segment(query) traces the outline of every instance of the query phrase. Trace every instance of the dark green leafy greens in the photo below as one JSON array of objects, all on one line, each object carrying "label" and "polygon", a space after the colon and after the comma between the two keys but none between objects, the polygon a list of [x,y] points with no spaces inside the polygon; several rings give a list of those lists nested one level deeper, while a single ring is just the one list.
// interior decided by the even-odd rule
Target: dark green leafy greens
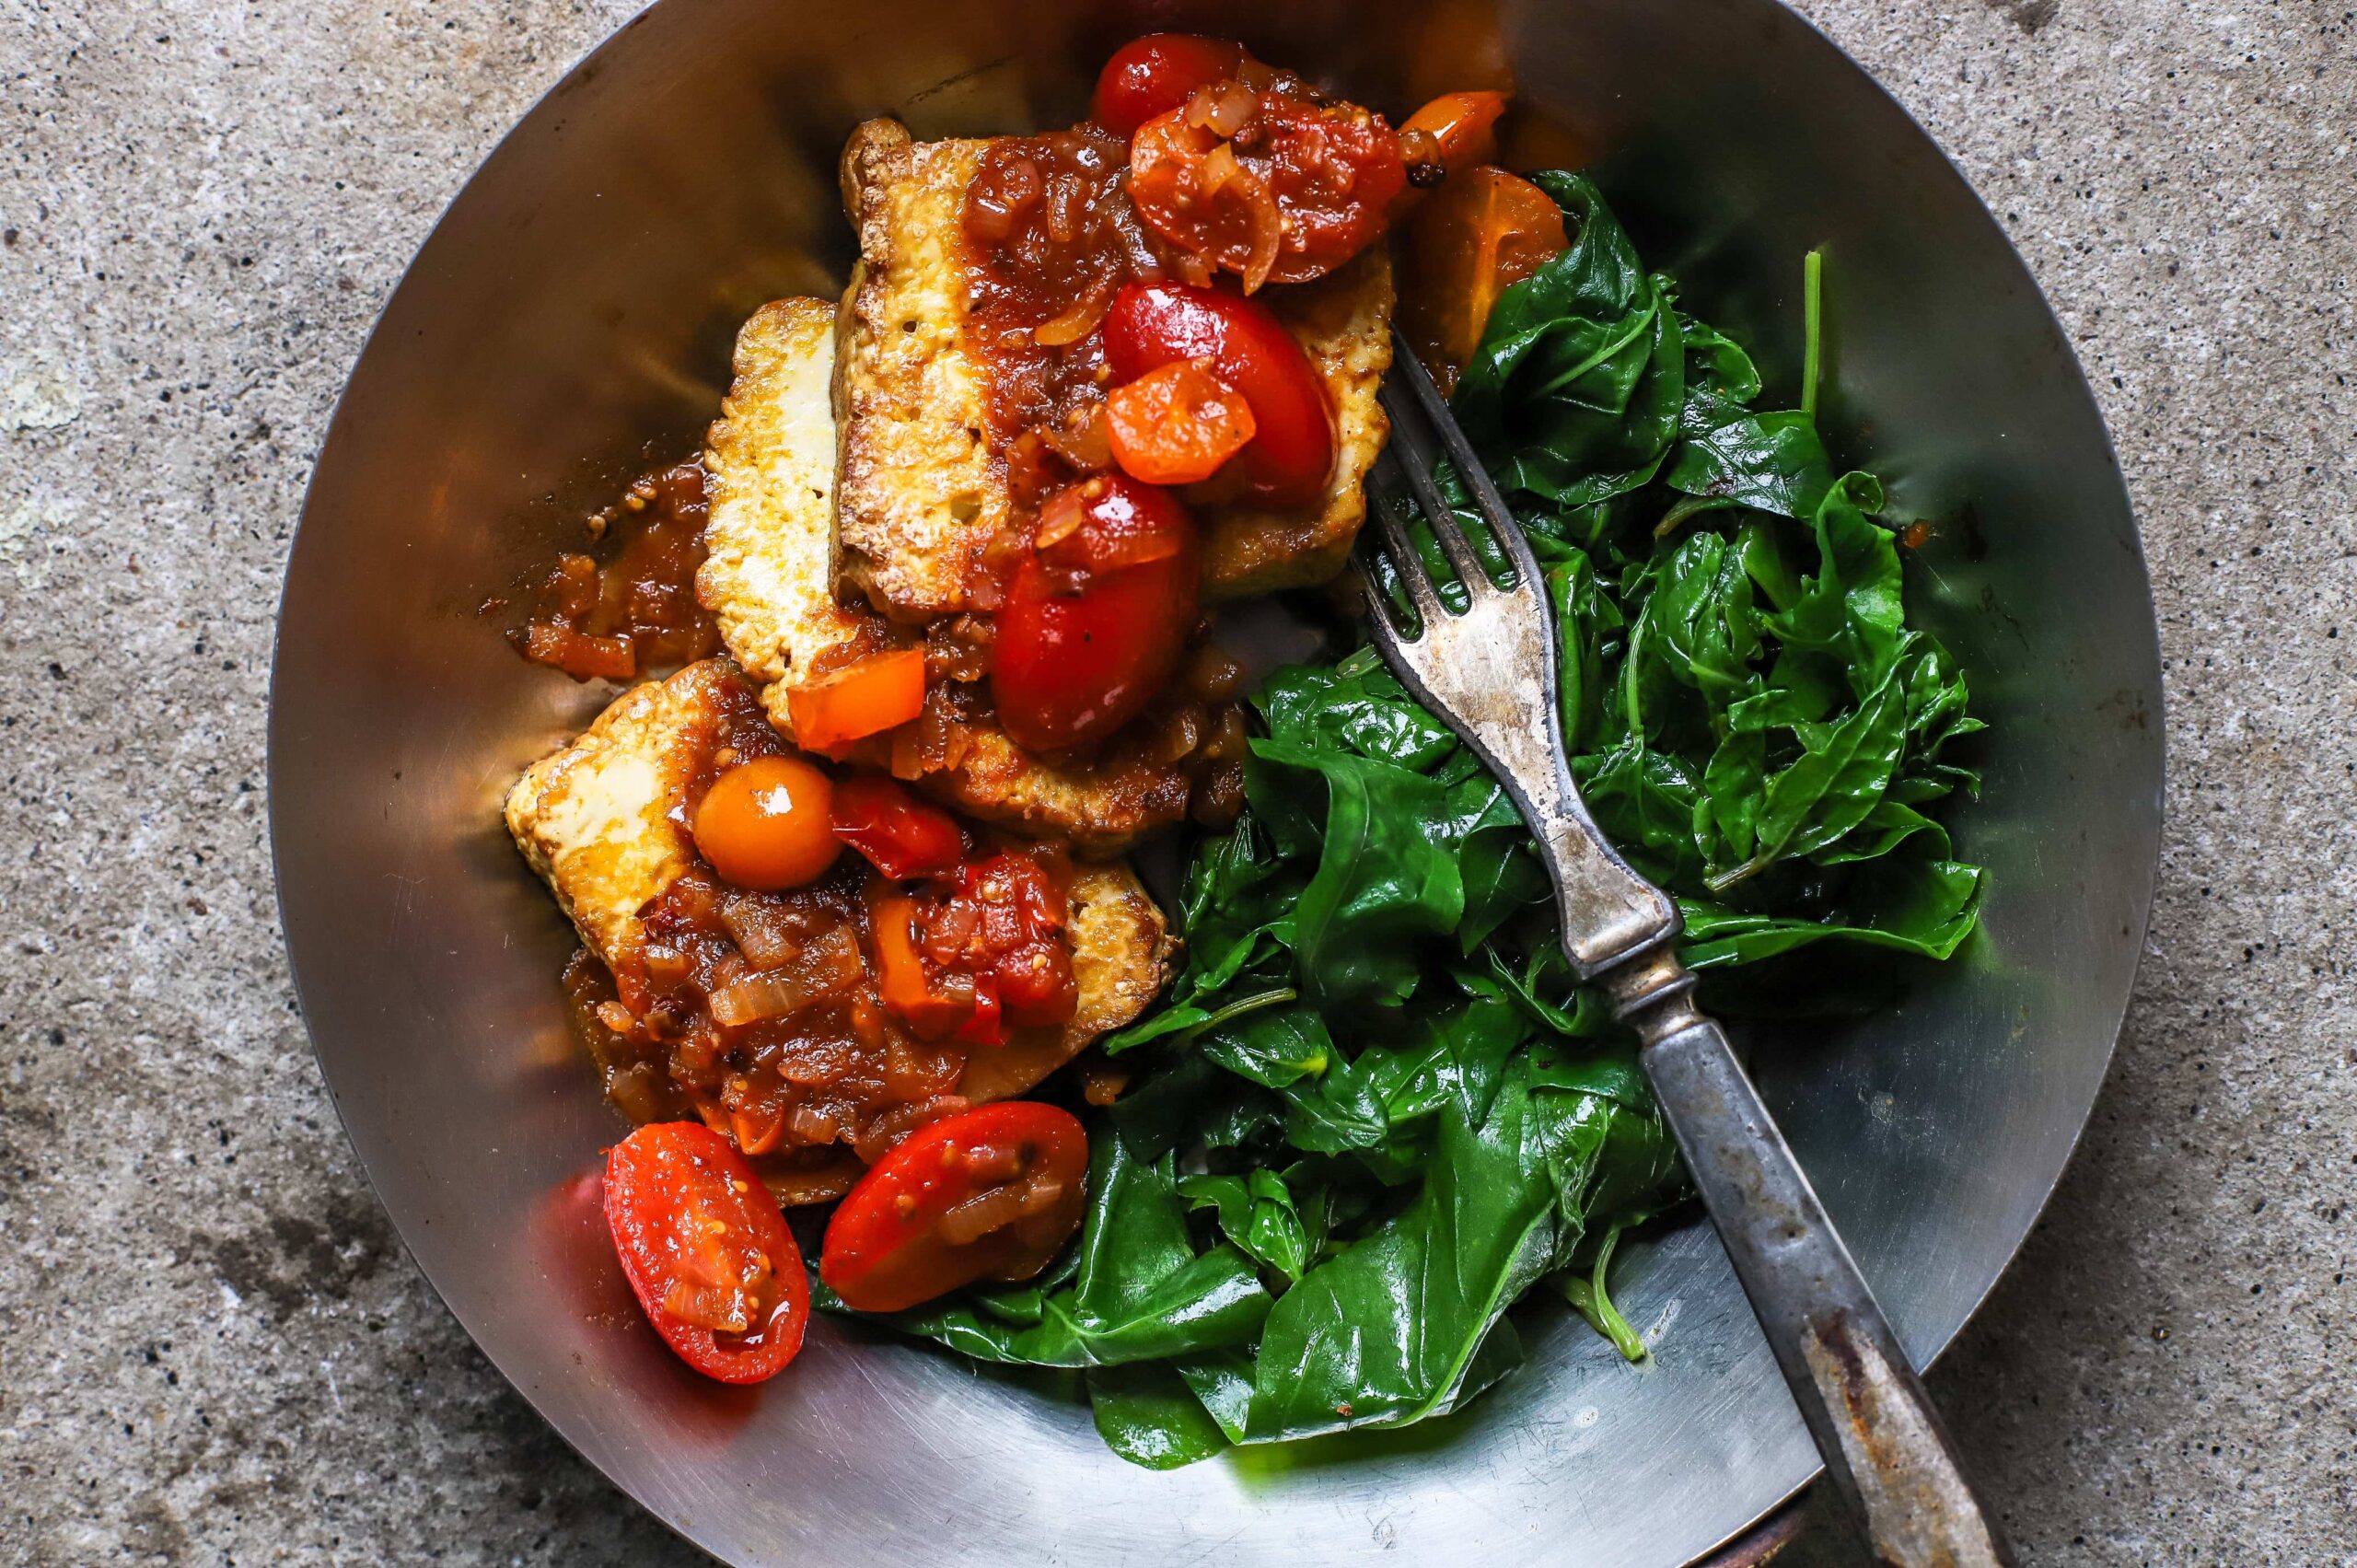
[{"label": "dark green leafy greens", "polygon": [[[1127,1458],[1168,1468],[1238,1444],[1411,1423],[1455,1410],[1520,1361],[1510,1307],[1543,1276],[1633,1361],[1645,1350],[1606,1291],[1618,1237],[1685,1196],[1684,1177],[1626,1038],[1562,960],[1546,880],[1510,799],[1468,750],[1363,649],[1334,665],[1282,669],[1260,689],[1243,817],[1195,850],[1179,918],[1188,956],[1165,1006],[1105,1044],[1142,1073],[1094,1136],[1088,1215],[1074,1248],[1029,1285],[972,1291],[891,1321],[981,1360],[1084,1368],[1100,1434]],[[1558,624],[1564,730],[1584,798],[1634,865],[1673,892],[1687,923],[1680,953],[1734,1004],[1741,973],[1825,941],[1945,958],[1975,926],[1980,882],[1930,810],[1978,779],[1946,753],[1975,729],[1963,675],[1933,638],[1905,622],[1900,557],[1872,475],[1833,472],[1815,424],[1817,263],[1808,268],[1809,366],[1799,409],[1760,409],[1761,379],[1745,349],[1680,308],[1672,279],[1646,270],[1591,182],[1561,172],[1535,177],[1565,209],[1571,249],[1502,296],[1454,404],[1532,540]]]}]

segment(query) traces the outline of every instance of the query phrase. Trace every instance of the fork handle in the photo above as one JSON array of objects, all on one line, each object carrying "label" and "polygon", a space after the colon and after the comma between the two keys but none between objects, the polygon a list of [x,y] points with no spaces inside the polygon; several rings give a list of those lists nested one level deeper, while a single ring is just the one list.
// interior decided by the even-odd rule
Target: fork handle
[{"label": "fork handle", "polygon": [[2013,1568],[2015,1560],[2001,1530],[1977,1496],[1953,1443],[1901,1345],[1720,1028],[1690,1004],[1693,979],[1666,945],[1603,977],[1621,1015],[1642,1036],[1641,1061],[1714,1225],[1831,1476],[1880,1562],[1898,1568]]}]

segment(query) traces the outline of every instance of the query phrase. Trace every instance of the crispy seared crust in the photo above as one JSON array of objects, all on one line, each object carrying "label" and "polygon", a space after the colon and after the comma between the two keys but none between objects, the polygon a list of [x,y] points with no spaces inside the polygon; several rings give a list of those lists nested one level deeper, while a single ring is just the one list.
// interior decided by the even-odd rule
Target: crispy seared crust
[{"label": "crispy seared crust", "polygon": [[[822,396],[833,354],[831,307],[807,299],[775,302],[753,315],[738,337],[734,383],[708,438],[707,466],[713,476],[708,561],[697,578],[698,598],[714,613],[729,653],[763,686],[763,706],[783,732],[793,732],[786,696],[821,650],[859,634],[866,611],[843,608],[831,590],[829,568],[834,428]],[[968,745],[954,766],[922,782],[926,791],[981,818],[1016,826],[1035,835],[1068,837],[1086,855],[1113,856],[1145,831],[1182,820],[1188,805],[1186,783],[1167,768],[1057,767],[1028,755],[988,723],[968,726]]]},{"label": "crispy seared crust", "polygon": [[842,576],[895,619],[920,622],[965,609],[967,571],[984,542],[1007,520],[1009,503],[1003,468],[986,445],[989,386],[984,366],[960,345],[969,298],[960,255],[962,202],[987,143],[958,140],[915,144],[900,122],[882,118],[861,124],[845,147],[842,168],[847,212],[859,238],[861,257],[842,308],[834,405],[842,435],[837,494]]},{"label": "crispy seared crust", "polygon": [[1118,854],[1145,832],[1183,820],[1189,804],[1189,784],[1175,770],[1142,763],[1082,766],[1051,764],[1021,749],[993,725],[968,725],[965,749],[951,768],[918,781],[919,788],[973,815],[1018,828],[1033,835],[1067,838],[1081,854],[1104,858]]},{"label": "crispy seared crust", "polygon": [[706,563],[696,576],[697,598],[715,617],[727,651],[763,689],[763,702],[773,722],[790,734],[785,695],[822,650],[857,636],[865,615],[840,605],[834,592],[832,523],[837,432],[830,402],[837,308],[826,300],[797,298],[766,304],[747,321],[736,342],[734,381],[707,438],[706,467],[711,476]]},{"label": "crispy seared crust", "polygon": [[1233,598],[1325,581],[1341,569],[1365,515],[1364,481],[1390,430],[1376,396],[1392,360],[1390,327],[1394,296],[1389,251],[1379,243],[1334,273],[1308,284],[1275,287],[1261,296],[1299,339],[1328,391],[1338,420],[1338,460],[1327,499],[1314,513],[1278,513],[1235,505],[1205,511],[1205,593],[1213,598]]},{"label": "crispy seared crust", "polygon": [[708,660],[688,667],[663,682],[639,685],[615,700],[577,739],[525,771],[505,803],[506,824],[526,858],[544,879],[590,949],[610,965],[638,942],[637,912],[694,860],[688,835],[669,818],[693,764],[699,734],[718,712],[718,686],[729,677],[726,661]]},{"label": "crispy seared crust", "polygon": [[[970,139],[915,144],[896,120],[866,122],[847,144],[842,168],[846,207],[860,240],[861,259],[842,308],[834,401],[843,435],[837,499],[842,576],[894,618],[919,621],[964,609],[966,567],[1011,513],[1004,466],[987,453],[988,370],[964,348],[962,328],[970,301],[960,261],[962,202],[987,143]],[[1324,580],[1341,569],[1364,513],[1363,482],[1388,431],[1375,393],[1391,360],[1392,277],[1387,251],[1378,245],[1334,274],[1309,285],[1273,287],[1260,296],[1302,342],[1330,395],[1341,439],[1329,498],[1313,512],[1276,514],[1238,506],[1199,506],[1206,532],[1206,593],[1225,598]]]},{"label": "crispy seared crust", "polygon": [[[618,698],[580,738],[528,770],[507,796],[505,815],[510,832],[593,952],[612,965],[639,942],[638,912],[695,862],[691,841],[672,817],[702,744],[702,731],[718,717],[721,684],[734,677],[727,661],[714,658],[689,667],[663,682],[640,685]],[[960,1089],[971,1098],[989,1098],[1021,1092],[1100,1035],[1136,1018],[1165,983],[1173,947],[1163,915],[1125,865],[1081,865],[1073,873],[1070,925],[1079,1003],[1074,1020],[1061,1030],[1028,1030],[995,1051],[977,1051]]]}]

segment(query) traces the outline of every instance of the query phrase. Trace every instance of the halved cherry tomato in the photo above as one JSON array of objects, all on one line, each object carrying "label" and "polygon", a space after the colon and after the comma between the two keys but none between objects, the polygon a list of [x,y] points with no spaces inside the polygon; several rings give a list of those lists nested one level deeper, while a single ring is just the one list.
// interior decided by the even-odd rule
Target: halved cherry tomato
[{"label": "halved cherry tomato", "polygon": [[801,887],[818,879],[832,864],[841,849],[832,830],[832,784],[821,771],[796,757],[774,756],[744,762],[719,774],[698,805],[691,832],[699,853],[723,878],[742,888],[769,892]]},{"label": "halved cherry tomato", "polygon": [[856,739],[895,727],[920,715],[924,702],[924,656],[920,648],[880,651],[788,691],[788,712],[797,743],[808,749],[832,754]]},{"label": "halved cherry tomato", "polygon": [[1203,362],[1216,380],[1242,394],[1252,412],[1255,435],[1229,468],[1249,498],[1275,507],[1302,507],[1320,501],[1332,473],[1336,448],[1334,420],[1323,384],[1300,344],[1266,306],[1231,292],[1177,283],[1129,284],[1116,296],[1104,325],[1105,356],[1116,385],[1130,382],[1172,361]]},{"label": "halved cherry tomato", "polygon": [[672,1349],[695,1370],[728,1384],[754,1383],[773,1376],[794,1358],[804,1342],[809,1297],[807,1270],[777,1205],[747,1162],[722,1135],[695,1121],[644,1125],[609,1152],[604,1179],[604,1210],[624,1272],[649,1320]]},{"label": "halved cherry tomato", "polygon": [[1248,401],[1193,362],[1171,361],[1113,390],[1105,404],[1112,458],[1132,476],[1150,483],[1178,485],[1207,480],[1253,438],[1257,427]]},{"label": "halved cherry tomato", "polygon": [[865,1312],[900,1311],[981,1279],[1011,1282],[1038,1274],[1079,1226],[1085,1204],[1087,1139],[1079,1121],[1062,1109],[1033,1102],[1004,1101],[975,1109],[921,1128],[877,1162],[840,1204],[826,1229],[819,1275],[848,1307]]},{"label": "halved cherry tomato", "polygon": [[1562,210],[1542,189],[1502,169],[1482,165],[1451,178],[1417,210],[1404,233],[1401,324],[1445,392],[1477,352],[1492,308],[1503,291],[1530,275],[1568,245]]},{"label": "halved cherry tomato", "polygon": [[858,773],[841,781],[834,787],[832,826],[833,836],[858,851],[886,877],[898,880],[941,876],[955,870],[964,855],[964,840],[957,820],[946,811],[921,801],[896,781],[877,773]]},{"label": "halved cherry tomato", "polygon": [[[1009,738],[1028,750],[1056,750],[1100,739],[1137,714],[1170,678],[1196,616],[1201,548],[1191,518],[1171,494],[1117,472],[1080,481],[1086,526],[1021,557],[997,617],[992,684],[998,716]],[[1109,570],[1074,572],[1058,557],[1082,554],[1072,546],[1093,534],[1111,544],[1139,539],[1157,552],[1155,558]]]},{"label": "halved cherry tomato", "polygon": [[1290,93],[1264,88],[1232,140],[1196,119],[1191,107],[1173,110],[1141,125],[1131,140],[1131,195],[1141,219],[1171,245],[1240,275],[1248,295],[1267,282],[1306,282],[1343,265],[1381,235],[1408,177],[1397,134],[1378,116],[1350,103],[1319,104]]},{"label": "halved cherry tomato", "polygon": [[1103,67],[1092,96],[1090,120],[1120,136],[1129,136],[1147,121],[1183,105],[1194,89],[1233,77],[1246,57],[1242,45],[1229,41],[1182,33],[1158,33],[1137,38],[1115,52]]},{"label": "halved cherry tomato", "polygon": [[1403,145],[1412,154],[1420,148],[1419,137],[1429,137],[1439,162],[1449,174],[1496,160],[1498,145],[1496,125],[1507,107],[1507,96],[1498,91],[1469,91],[1444,94],[1422,106],[1399,127]]}]

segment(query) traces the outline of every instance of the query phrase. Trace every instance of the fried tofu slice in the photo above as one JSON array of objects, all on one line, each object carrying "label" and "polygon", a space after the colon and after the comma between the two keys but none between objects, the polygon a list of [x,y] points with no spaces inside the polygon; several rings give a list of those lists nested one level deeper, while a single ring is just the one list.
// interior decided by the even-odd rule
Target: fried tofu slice
[{"label": "fried tofu slice", "polygon": [[860,636],[872,617],[837,602],[831,527],[836,481],[836,424],[830,403],[837,309],[830,301],[795,297],[764,305],[740,329],[734,354],[734,380],[707,437],[708,501],[707,558],[695,581],[699,600],[717,618],[727,648],[744,670],[766,689],[765,703],[776,722],[788,730],[784,694],[823,650]]},{"label": "fried tofu slice", "polygon": [[[989,372],[963,341],[970,297],[962,265],[962,200],[989,143],[969,139],[917,143],[897,120],[865,122],[847,143],[841,170],[846,208],[860,242],[860,258],[842,310],[834,401],[842,432],[837,502],[841,574],[892,619],[918,623],[965,609],[968,568],[1012,512],[1004,467],[987,449]],[[1334,483],[1319,507],[1285,515],[1237,506],[1203,506],[1207,595],[1227,598],[1323,580],[1340,569],[1364,515],[1363,482],[1389,430],[1376,393],[1389,363],[1393,286],[1387,252],[1379,245],[1316,284],[1272,288],[1260,296],[1296,335],[1329,389],[1341,436]]]},{"label": "fried tofu slice", "polygon": [[727,677],[724,662],[710,659],[688,667],[666,680],[634,686],[607,707],[582,736],[527,770],[506,796],[506,825],[526,859],[544,880],[590,950],[610,966],[618,965],[639,944],[638,911],[694,862],[693,847],[684,826],[672,819],[720,702],[718,683]]},{"label": "fried tofu slice", "polygon": [[[705,464],[711,478],[706,563],[697,579],[698,598],[714,614],[726,649],[762,689],[763,706],[782,733],[793,734],[787,694],[827,648],[877,633],[873,613],[838,602],[832,572],[836,431],[828,396],[836,349],[834,307],[818,299],[792,299],[763,306],[741,330],[735,354],[735,378],[708,436]],[[973,815],[1039,835],[1067,838],[1086,855],[1113,856],[1147,831],[1182,820],[1188,807],[1188,784],[1174,772],[1135,760],[1110,760],[1089,765],[1051,765],[1024,752],[989,722],[970,722],[951,767],[920,781],[920,788]]]},{"label": "fried tofu slice", "polygon": [[987,447],[990,382],[985,366],[961,345],[969,296],[961,263],[963,201],[988,143],[971,138],[916,144],[898,120],[875,119],[859,125],[846,145],[841,168],[845,205],[861,253],[842,305],[833,404],[842,434],[837,501],[842,576],[894,619],[921,622],[965,610],[968,573],[982,546],[1010,519],[1011,505],[1003,470]]},{"label": "fried tofu slice", "polygon": [[[690,666],[666,680],[641,685],[619,697],[578,738],[526,771],[506,797],[505,821],[525,858],[548,884],[590,950],[611,967],[641,941],[637,912],[696,861],[683,820],[682,794],[720,719],[724,686],[737,677],[726,660],[714,659]],[[1075,1016],[1062,1030],[1019,1031],[1002,1049],[974,1051],[959,1090],[977,1101],[1021,1093],[1100,1036],[1137,1017],[1167,981],[1174,944],[1162,913],[1126,865],[1083,863],[1073,870],[1068,928],[1079,999]]]},{"label": "fried tofu slice", "polygon": [[1301,343],[1337,413],[1337,465],[1325,498],[1314,510],[1279,513],[1240,505],[1214,508],[1205,514],[1204,592],[1210,598],[1228,598],[1324,582],[1342,570],[1365,516],[1364,481],[1389,435],[1389,423],[1377,397],[1392,361],[1391,319],[1395,296],[1388,250],[1378,243],[1330,275],[1306,284],[1275,286],[1262,296]]}]

